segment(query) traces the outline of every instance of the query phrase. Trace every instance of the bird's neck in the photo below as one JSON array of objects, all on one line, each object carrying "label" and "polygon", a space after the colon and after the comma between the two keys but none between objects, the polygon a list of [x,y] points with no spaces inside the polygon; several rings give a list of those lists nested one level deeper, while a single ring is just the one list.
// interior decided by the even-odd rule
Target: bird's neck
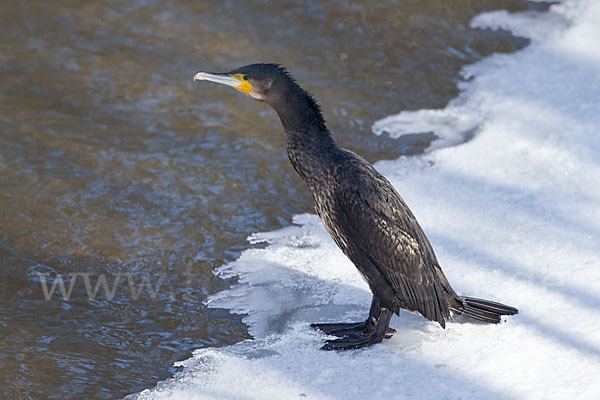
[{"label": "bird's neck", "polygon": [[313,180],[322,179],[327,160],[333,151],[337,148],[326,125],[318,105],[309,93],[298,87],[299,90],[291,90],[282,104],[274,107],[281,121],[286,134],[288,156],[295,169],[299,174],[310,186]]}]

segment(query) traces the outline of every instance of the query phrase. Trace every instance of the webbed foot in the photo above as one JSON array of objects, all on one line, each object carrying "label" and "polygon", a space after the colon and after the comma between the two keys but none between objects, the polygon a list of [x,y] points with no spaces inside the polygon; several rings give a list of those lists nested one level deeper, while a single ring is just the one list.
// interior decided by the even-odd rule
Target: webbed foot
[{"label": "webbed foot", "polygon": [[367,321],[362,322],[340,323],[319,323],[311,324],[312,328],[319,330],[328,335],[340,337],[351,335],[357,335],[362,333],[368,330],[369,328]]},{"label": "webbed foot", "polygon": [[378,319],[371,317],[366,322],[352,323],[311,324],[311,327],[318,329],[329,335],[336,336],[340,339],[328,340],[321,349],[324,350],[347,350],[365,347],[381,342],[385,338],[390,338],[396,331],[388,326],[391,319],[392,312],[386,309],[381,309],[381,313]]}]

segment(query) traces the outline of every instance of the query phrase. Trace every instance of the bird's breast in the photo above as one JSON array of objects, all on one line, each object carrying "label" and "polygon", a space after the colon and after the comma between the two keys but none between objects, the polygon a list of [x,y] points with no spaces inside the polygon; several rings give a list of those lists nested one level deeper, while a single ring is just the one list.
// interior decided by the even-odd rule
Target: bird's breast
[{"label": "bird's breast", "polygon": [[336,199],[336,193],[332,186],[328,187],[321,187],[311,190],[315,204],[315,208],[318,215],[322,221],[327,231],[338,246],[345,254],[348,248],[348,241],[340,219],[340,209]]}]

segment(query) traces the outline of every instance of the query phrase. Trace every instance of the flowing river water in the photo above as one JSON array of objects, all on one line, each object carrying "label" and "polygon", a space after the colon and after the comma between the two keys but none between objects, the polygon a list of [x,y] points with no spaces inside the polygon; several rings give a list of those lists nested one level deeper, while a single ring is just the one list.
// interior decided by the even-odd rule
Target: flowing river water
[{"label": "flowing river water", "polygon": [[422,152],[436,137],[432,134],[414,134],[397,140],[371,134],[371,123],[401,110],[443,107],[456,93],[460,67],[495,52],[514,52],[529,42],[504,31],[471,29],[468,22],[479,13],[496,9],[543,11],[549,4],[519,0],[290,1],[205,2],[188,0],[42,1],[2,1],[0,15],[0,398],[115,398],[150,387],[174,373],[172,362],[188,358],[194,348],[232,344],[249,336],[239,316],[204,306],[205,298],[231,284],[213,275],[214,268],[236,258],[249,245],[245,238],[253,232],[268,231],[290,224],[292,215],[313,210],[311,197],[287,160],[284,135],[273,110],[228,88],[207,83],[194,84],[191,79],[197,70],[227,71],[251,62],[278,62],[288,67],[302,86],[316,94],[337,142],[373,161]]}]

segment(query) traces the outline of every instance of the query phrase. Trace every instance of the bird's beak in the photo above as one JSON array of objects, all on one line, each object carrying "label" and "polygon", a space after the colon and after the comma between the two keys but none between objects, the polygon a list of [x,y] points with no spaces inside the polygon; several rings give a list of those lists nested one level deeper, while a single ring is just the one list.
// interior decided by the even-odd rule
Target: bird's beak
[{"label": "bird's beak", "polygon": [[252,91],[253,87],[248,81],[244,81],[241,74],[218,73],[206,72],[198,72],[194,77],[194,81],[201,80],[205,80],[234,87],[238,90],[248,94]]}]

